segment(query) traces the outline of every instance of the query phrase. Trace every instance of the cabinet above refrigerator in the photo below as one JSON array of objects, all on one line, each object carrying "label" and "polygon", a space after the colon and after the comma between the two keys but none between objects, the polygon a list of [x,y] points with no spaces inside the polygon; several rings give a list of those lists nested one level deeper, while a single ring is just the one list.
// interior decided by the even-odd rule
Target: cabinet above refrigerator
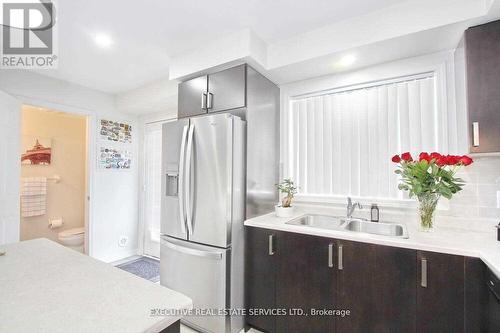
[{"label": "cabinet above refrigerator", "polygon": [[246,107],[246,79],[247,65],[241,65],[212,74],[200,76],[180,83],[178,87],[178,117],[182,118],[195,116],[213,112],[218,112]]}]

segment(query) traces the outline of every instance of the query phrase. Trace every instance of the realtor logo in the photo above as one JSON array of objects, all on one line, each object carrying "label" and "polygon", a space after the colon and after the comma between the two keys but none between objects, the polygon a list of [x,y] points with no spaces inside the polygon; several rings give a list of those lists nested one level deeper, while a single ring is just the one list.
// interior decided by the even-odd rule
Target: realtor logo
[{"label": "realtor logo", "polygon": [[53,2],[11,3],[3,3],[2,26],[2,55],[1,68],[27,68],[31,69],[48,68],[55,68],[57,57],[54,53],[55,19],[54,10],[55,10]]}]

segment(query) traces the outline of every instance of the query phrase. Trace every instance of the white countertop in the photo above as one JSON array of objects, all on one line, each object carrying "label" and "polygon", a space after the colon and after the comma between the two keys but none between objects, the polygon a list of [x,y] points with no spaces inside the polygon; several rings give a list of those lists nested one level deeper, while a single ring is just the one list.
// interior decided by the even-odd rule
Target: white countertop
[{"label": "white countertop", "polygon": [[37,239],[6,245],[0,245],[0,249],[7,253],[0,257],[0,332],[10,332],[90,333],[159,332],[181,318],[177,313],[173,316],[150,316],[152,309],[191,309],[192,301],[184,295],[121,270],[112,266],[69,249],[47,239]]},{"label": "white countertop", "polygon": [[409,239],[373,235],[349,231],[320,229],[306,226],[290,225],[284,223],[305,214],[317,214],[338,215],[312,207],[297,207],[294,216],[289,218],[279,218],[273,213],[253,218],[244,222],[245,226],[257,227],[326,237],[405,248],[474,257],[480,258],[500,278],[500,243],[497,239],[496,229],[490,225],[482,229],[468,230],[462,227],[454,227],[447,222],[445,227],[438,224],[432,232],[419,232],[417,223],[413,221],[406,223],[396,220],[394,222],[406,224],[409,235]]}]

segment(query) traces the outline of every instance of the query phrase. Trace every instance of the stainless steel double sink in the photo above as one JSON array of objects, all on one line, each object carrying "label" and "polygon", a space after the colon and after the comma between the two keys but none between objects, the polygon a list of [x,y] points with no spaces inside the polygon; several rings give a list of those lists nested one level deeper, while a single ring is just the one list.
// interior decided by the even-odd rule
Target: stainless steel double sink
[{"label": "stainless steel double sink", "polygon": [[305,226],[321,229],[354,232],[401,238],[408,238],[408,234],[406,226],[402,224],[377,222],[373,222],[359,218],[351,218],[323,215],[311,214],[307,214],[285,223],[290,225]]}]

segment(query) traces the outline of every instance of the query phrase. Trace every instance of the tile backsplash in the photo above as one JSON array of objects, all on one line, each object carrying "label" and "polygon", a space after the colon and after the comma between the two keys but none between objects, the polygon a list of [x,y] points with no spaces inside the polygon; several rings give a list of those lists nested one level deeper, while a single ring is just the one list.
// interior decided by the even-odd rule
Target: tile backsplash
[{"label": "tile backsplash", "polygon": [[[448,227],[489,232],[496,233],[494,226],[500,222],[500,156],[474,157],[474,163],[470,166],[462,168],[457,175],[467,182],[464,189],[450,200],[442,198],[436,212],[436,227]],[[418,224],[417,202],[411,201],[413,203],[401,207],[379,204],[381,221],[411,223]],[[345,216],[345,202],[339,203],[308,203],[299,201],[294,204],[298,206],[312,206],[317,207],[318,213],[323,212],[327,214]],[[363,209],[355,212],[354,216],[369,218],[370,201],[359,199],[363,204]]]},{"label": "tile backsplash", "polygon": [[475,157],[474,163],[470,166],[463,168],[457,175],[466,181],[464,189],[450,200],[448,204],[448,209],[438,211],[438,215],[442,215],[475,219],[498,219],[500,222],[500,157]]}]

